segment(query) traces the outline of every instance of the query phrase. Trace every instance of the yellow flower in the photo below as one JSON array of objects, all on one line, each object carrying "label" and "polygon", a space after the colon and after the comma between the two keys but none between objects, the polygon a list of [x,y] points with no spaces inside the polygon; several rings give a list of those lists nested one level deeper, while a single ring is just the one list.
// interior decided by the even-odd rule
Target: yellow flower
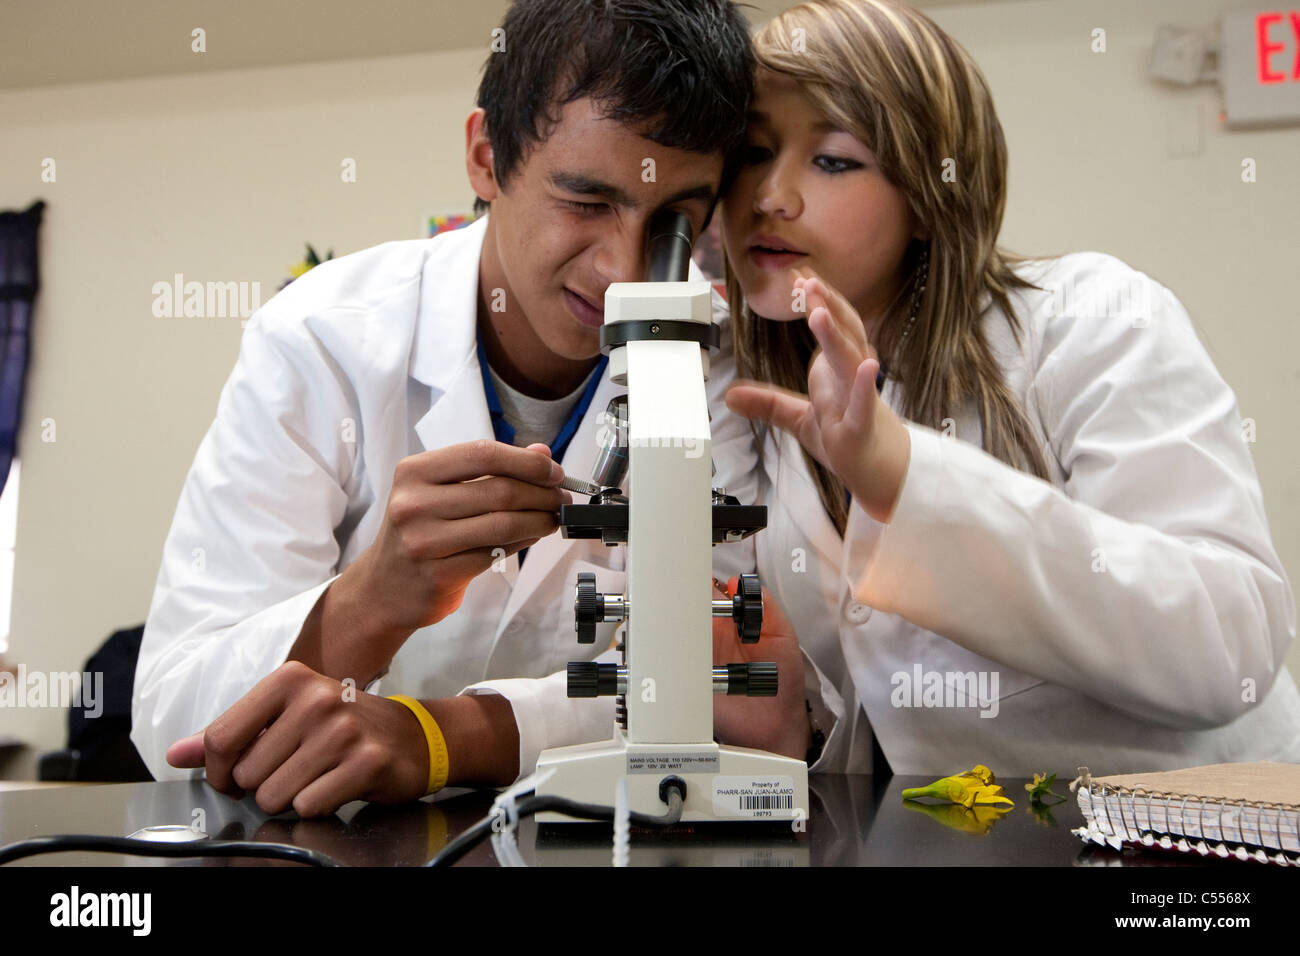
[{"label": "yellow flower", "polygon": [[976,765],[972,770],[960,774],[942,778],[925,787],[904,789],[902,795],[905,800],[928,796],[949,801],[970,808],[976,804],[993,804],[1002,803],[1014,806],[1013,801],[1006,797],[1003,788],[996,784],[993,772],[983,765]]}]

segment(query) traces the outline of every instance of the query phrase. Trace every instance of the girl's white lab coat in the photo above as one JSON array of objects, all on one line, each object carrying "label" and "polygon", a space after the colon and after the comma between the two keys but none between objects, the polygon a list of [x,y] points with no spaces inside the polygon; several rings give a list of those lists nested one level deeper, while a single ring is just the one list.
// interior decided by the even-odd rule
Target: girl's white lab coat
[{"label": "girl's white lab coat", "polygon": [[[1087,252],[1036,265],[1024,274],[1044,289],[1013,298],[1024,331],[1018,348],[999,309],[985,313],[985,326],[1011,392],[1022,401],[1051,469],[1051,485],[1009,467],[981,451],[981,425],[973,405],[942,432],[910,424],[911,460],[896,510],[885,527],[854,505],[843,541],[826,515],[792,437],[768,438],[762,458],[769,528],[757,537],[760,574],[797,626],[805,650],[840,691],[845,714],[832,733],[822,767],[870,771],[872,728],[895,773],[949,774],[982,762],[1000,773],[1137,771],[1252,759],[1300,761],[1300,698],[1283,661],[1297,629],[1294,597],[1270,537],[1259,485],[1233,393],[1215,370],[1181,305],[1168,290],[1110,256]],[[892,381],[882,395],[892,406],[898,395]]]},{"label": "girl's white lab coat", "polygon": [[[285,661],[308,613],[324,590],[374,539],[381,526],[397,462],[408,455],[493,436],[476,350],[479,257],[487,219],[431,240],[391,242],[323,264],[290,285],[250,318],[235,366],[185,482],[165,548],[137,666],[131,737],[156,779],[190,775],[167,766],[163,753],[173,741],[202,729]],[[500,692],[510,699],[520,726],[521,768],[530,771],[541,748],[606,737],[614,725],[611,699],[568,701],[564,687],[564,665],[607,649],[615,625],[603,625],[595,646],[576,643],[572,591],[577,571],[594,571],[601,591],[623,593],[625,549],[555,534],[532,546],[522,568],[514,555],[472,581],[456,613],[413,634],[393,660],[382,688],[422,698],[448,697],[479,681],[471,692]],[[730,335],[723,333],[724,349],[712,357],[709,391],[716,483],[748,503],[757,495],[756,457],[748,422],[730,414],[720,398],[732,375]],[[594,461],[600,417],[611,397],[626,391],[604,377],[561,462],[567,473],[587,477]],[[715,573],[722,578],[754,568],[753,540],[714,549]]]}]

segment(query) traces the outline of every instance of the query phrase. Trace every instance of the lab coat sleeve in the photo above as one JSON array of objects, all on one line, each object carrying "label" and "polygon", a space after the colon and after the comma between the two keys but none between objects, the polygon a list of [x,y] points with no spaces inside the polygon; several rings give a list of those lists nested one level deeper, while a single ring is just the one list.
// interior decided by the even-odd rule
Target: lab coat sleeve
[{"label": "lab coat sleeve", "polygon": [[[864,555],[854,555],[857,599],[928,629],[986,658],[1081,692],[1129,713],[1177,729],[1211,728],[1230,722],[1263,697],[1282,666],[1297,626],[1293,593],[1271,540],[1258,482],[1233,393],[1217,372],[1182,306],[1168,290],[1137,273],[1142,281],[1148,319],[1058,316],[1049,321],[1033,384],[1049,444],[1065,474],[1064,490],[1007,466],[974,446],[910,423],[911,458],[895,514]],[[870,520],[855,506],[854,523]]]},{"label": "lab coat sleeve", "polygon": [[[520,778],[532,773],[542,750],[611,738],[613,732],[614,698],[572,700],[567,697],[567,672],[558,672],[541,679],[512,678],[484,681],[465,688],[461,693],[466,695],[499,694],[510,702],[518,729]],[[805,689],[815,720],[828,736],[821,757],[810,767],[812,771],[833,770],[844,758],[837,757],[844,714],[843,699],[806,653],[804,653]],[[621,663],[621,654],[611,648],[595,660],[607,663]]]},{"label": "lab coat sleeve", "polygon": [[[614,725],[614,698],[570,699],[567,695],[567,671],[561,671],[540,679],[512,678],[484,681],[466,688],[461,693],[472,695],[495,693],[505,697],[511,704],[519,735],[519,765],[521,778],[534,773],[538,757],[543,750],[612,738]],[[600,662],[615,663],[621,661],[621,654],[611,648],[595,659]]]},{"label": "lab coat sleeve", "polygon": [[844,700],[831,682],[816,664],[805,649],[803,653],[805,685],[805,695],[815,726],[823,731],[825,738],[820,755],[809,767],[809,772],[831,772],[842,771],[847,761],[846,747],[848,731],[846,725]]},{"label": "lab coat sleeve", "polygon": [[343,519],[348,500],[343,486],[352,467],[351,444],[335,441],[342,423],[352,415],[341,374],[325,358],[304,324],[274,317],[271,302],[249,320],[234,370],[222,390],[215,420],[203,439],[184,484],[166,543],[137,664],[133,698],[132,740],[156,779],[176,779],[192,774],[169,767],[163,756],[170,743],[204,728],[286,659],[306,617],[335,576],[340,550],[333,531]]},{"label": "lab coat sleeve", "polygon": [[[461,693],[471,695],[496,693],[510,701],[518,729],[520,777],[532,774],[541,750],[606,739],[613,735],[614,698],[570,699],[567,695],[567,672],[558,672],[541,679],[512,678],[483,681],[465,688]],[[828,734],[821,758],[812,766],[812,770],[835,769],[839,738],[836,733],[844,717],[844,701],[805,651],[804,656],[805,690],[817,724]],[[595,659],[600,662],[621,663],[621,654],[612,648]]]}]

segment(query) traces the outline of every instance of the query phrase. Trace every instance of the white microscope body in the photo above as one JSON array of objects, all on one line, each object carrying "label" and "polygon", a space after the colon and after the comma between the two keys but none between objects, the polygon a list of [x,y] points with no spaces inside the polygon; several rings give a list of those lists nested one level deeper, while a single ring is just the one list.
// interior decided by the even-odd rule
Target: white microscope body
[{"label": "white microscope body", "polygon": [[[594,637],[594,620],[625,620],[624,665],[587,663],[570,665],[570,696],[619,695],[619,708],[612,740],[543,751],[537,771],[553,771],[536,792],[589,803],[614,804],[617,783],[626,777],[630,810],[655,816],[665,812],[660,783],[671,776],[686,782],[682,821],[807,820],[807,768],[804,761],[714,742],[713,701],[715,692],[775,695],[775,665],[738,664],[714,669],[712,632],[714,616],[745,617],[749,642],[757,638],[762,603],[755,576],[747,582],[748,607],[741,595],[733,603],[713,600],[711,550],[716,540],[736,540],[763,526],[766,509],[717,505],[712,484],[711,438],[705,384],[708,371],[708,342],[716,345],[718,332],[711,319],[711,288],[708,282],[654,281],[611,284],[606,293],[602,342],[608,349],[610,379],[627,387],[627,454],[631,473],[628,498],[612,494],[612,503],[565,507],[561,520],[567,535],[594,537],[597,524],[606,542],[627,541],[627,595],[594,595],[594,581],[580,584],[576,612],[582,633],[584,616]],[[726,513],[762,516],[741,529],[714,529]],[[600,514],[581,535],[564,518]],[[571,818],[544,812],[538,822],[565,822]],[[679,258],[676,271],[685,276],[685,263]]]}]

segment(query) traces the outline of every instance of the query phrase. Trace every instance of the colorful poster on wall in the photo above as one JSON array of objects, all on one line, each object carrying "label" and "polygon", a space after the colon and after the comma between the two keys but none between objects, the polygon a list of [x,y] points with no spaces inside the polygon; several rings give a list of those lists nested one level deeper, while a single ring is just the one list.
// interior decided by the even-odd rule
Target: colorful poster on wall
[{"label": "colorful poster on wall", "polygon": [[470,224],[478,218],[477,214],[456,212],[457,213],[432,213],[427,216],[426,223],[427,227],[426,238],[431,238],[440,234],[458,229]]}]

